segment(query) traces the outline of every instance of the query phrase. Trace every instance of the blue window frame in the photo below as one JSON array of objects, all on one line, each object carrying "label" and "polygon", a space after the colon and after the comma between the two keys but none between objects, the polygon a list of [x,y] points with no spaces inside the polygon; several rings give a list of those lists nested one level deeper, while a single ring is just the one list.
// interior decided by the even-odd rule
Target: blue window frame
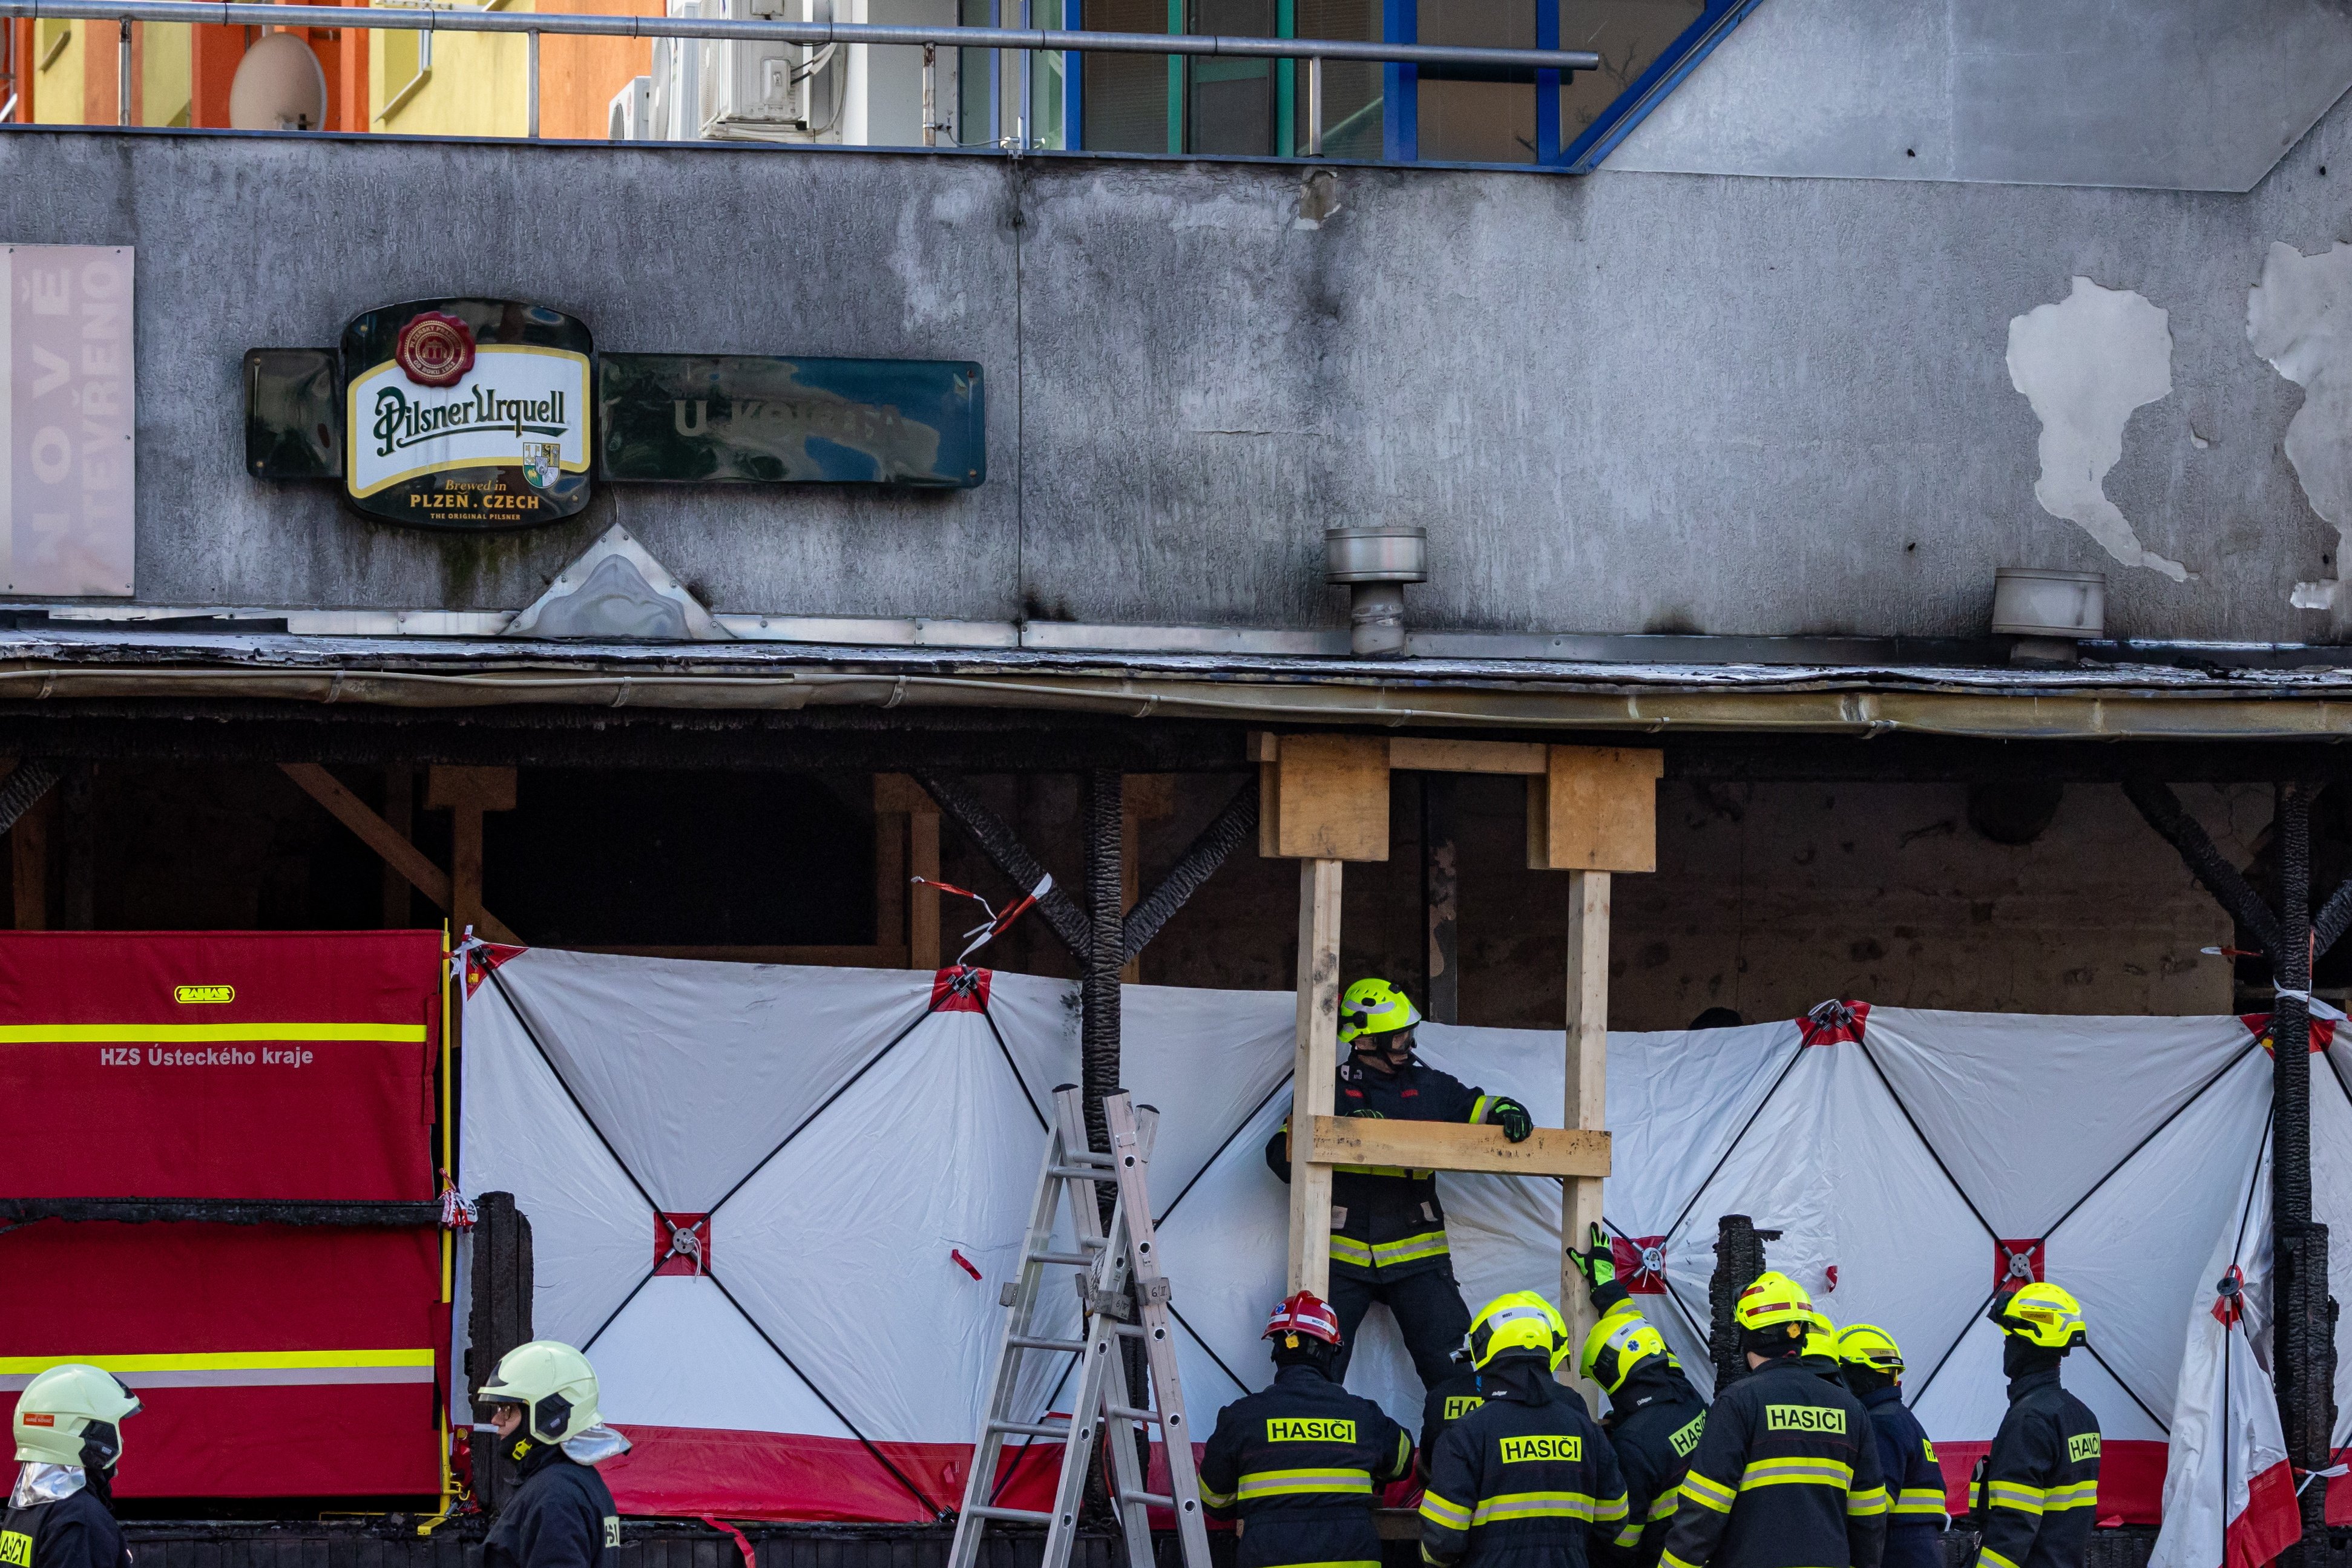
[{"label": "blue window frame", "polygon": [[[1693,0],[1696,14],[1591,120],[1570,133],[1564,121],[1561,72],[1534,72],[1532,100],[1519,99],[1518,162],[1581,173],[1597,167],[1761,0]],[[1381,65],[1379,98],[1362,110],[1379,115],[1381,161],[1412,163],[1423,160],[1423,74],[1416,66]],[[1184,57],[1166,60],[1165,141],[1153,131],[1144,141],[1131,104],[1108,150],[1194,152],[1202,141],[1192,120],[1199,85]],[[1304,150],[1304,64],[1275,69],[1271,83],[1272,150],[1277,153]],[[1139,30],[1146,10],[1155,31],[1164,7],[1160,0],[1058,0],[1063,26]],[[1087,147],[1086,85],[1089,68],[1073,63],[1056,79],[1063,111],[1061,146]],[[1528,0],[1533,33],[1519,39],[1537,47],[1601,47],[1579,38],[1561,39],[1562,8],[1576,0]],[[1377,0],[1382,42],[1419,42],[1423,0]],[[1172,34],[1188,31],[1188,18],[1201,8],[1188,0],[1164,0],[1165,30]],[[1275,0],[1272,36],[1298,37],[1296,0]],[[1135,98],[1132,68],[1120,77],[1126,99]]]}]

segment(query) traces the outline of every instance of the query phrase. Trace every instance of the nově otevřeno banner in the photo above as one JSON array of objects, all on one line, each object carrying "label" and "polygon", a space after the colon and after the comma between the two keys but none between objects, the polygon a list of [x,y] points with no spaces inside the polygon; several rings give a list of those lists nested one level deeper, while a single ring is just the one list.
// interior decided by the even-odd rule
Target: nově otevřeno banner
[{"label": "nov\u011b otev\u0159eno banner", "polygon": [[[754,1518],[923,1520],[956,1504],[1029,1199],[1052,1086],[1077,1078],[1076,1012],[1070,984],[996,972],[974,998],[906,972],[748,967],[506,949],[467,1000],[462,1186],[511,1192],[533,1224],[536,1332],[585,1345],[605,1385],[605,1415],[638,1440],[605,1474],[627,1511]],[[1981,1314],[2002,1281],[2047,1275],[2084,1300],[2093,1342],[2066,1369],[2106,1433],[2100,1517],[2165,1524],[2162,1568],[2221,1563],[2261,1561],[2293,1527],[2293,1497],[2266,1377],[2268,1055],[2252,1019],[1979,1016],[1840,1004],[1801,1020],[1710,1031],[1612,1035],[1607,1109],[1616,1153],[1604,1204],[1643,1306],[1700,1382],[1717,1217],[1739,1212],[1780,1233],[1769,1260],[1801,1279],[1838,1322],[1875,1322],[1905,1345],[1908,1397],[1939,1448],[1956,1506],[2007,1405],[1996,1332]],[[1195,1418],[1268,1379],[1259,1331],[1284,1282],[1287,1196],[1261,1153],[1287,1108],[1295,1000],[1289,994],[1127,988],[1122,1029],[1128,1088],[1163,1113],[1151,1179]],[[1442,1175],[1456,1273],[1472,1306],[1507,1289],[1558,1290],[1558,1184]],[[1423,1026],[1427,1060],[1555,1120],[1565,1077],[1559,1032]],[[2321,1218],[2352,1212],[2352,1103],[2325,1028],[2328,1071],[2315,1072],[2315,1166]],[[1413,1423],[1422,1394],[1390,1323],[1373,1314],[1349,1382]],[[1050,1483],[1050,1454],[1018,1458],[1007,1500]],[[2216,1318],[2216,1281],[2232,1266],[2244,1277],[2242,1317]],[[1061,1391],[1042,1378],[1026,1403],[1047,1412]],[[693,1260],[671,1245],[680,1225],[698,1238]]]},{"label": "nov\u011b otev\u0159eno banner", "polygon": [[134,253],[130,246],[0,245],[0,592],[61,596],[128,596],[133,592],[135,481]]}]

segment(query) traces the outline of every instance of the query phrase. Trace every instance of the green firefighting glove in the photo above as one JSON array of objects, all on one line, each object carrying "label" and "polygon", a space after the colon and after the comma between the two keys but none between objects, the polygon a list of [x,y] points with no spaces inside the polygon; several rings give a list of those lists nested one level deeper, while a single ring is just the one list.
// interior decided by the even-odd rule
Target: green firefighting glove
[{"label": "green firefighting glove", "polygon": [[1615,1275],[1612,1246],[1603,1228],[1593,1224],[1589,1230],[1587,1249],[1570,1252],[1569,1257],[1580,1274],[1583,1276],[1590,1289],[1596,1291],[1613,1283]]},{"label": "green firefighting glove", "polygon": [[1502,1128],[1507,1140],[1513,1143],[1525,1141],[1534,1130],[1532,1117],[1526,1108],[1515,1100],[1508,1097],[1496,1097],[1488,1109],[1487,1121]]}]

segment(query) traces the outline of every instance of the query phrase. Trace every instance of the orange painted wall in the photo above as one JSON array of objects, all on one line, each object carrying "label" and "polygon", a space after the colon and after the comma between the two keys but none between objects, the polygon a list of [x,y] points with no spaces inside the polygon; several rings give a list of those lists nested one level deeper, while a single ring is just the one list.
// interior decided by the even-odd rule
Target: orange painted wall
[{"label": "orange painted wall", "polygon": [[[545,138],[604,140],[608,133],[608,109],[611,99],[636,76],[648,74],[651,65],[651,40],[572,36],[544,36],[541,44],[541,130]],[[563,0],[544,8],[605,15],[662,16],[666,11],[661,0]]]}]

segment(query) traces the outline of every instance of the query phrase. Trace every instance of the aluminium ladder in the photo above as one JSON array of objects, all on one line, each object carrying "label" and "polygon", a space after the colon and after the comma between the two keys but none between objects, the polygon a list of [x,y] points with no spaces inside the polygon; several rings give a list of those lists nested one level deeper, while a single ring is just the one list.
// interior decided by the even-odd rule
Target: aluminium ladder
[{"label": "aluminium ladder", "polygon": [[[1171,1332],[1169,1281],[1160,1273],[1146,1176],[1159,1113],[1119,1091],[1103,1101],[1112,1155],[1088,1149],[1079,1088],[1062,1084],[1055,1092],[1055,1113],[1018,1277],[1001,1287],[1006,1319],[948,1568],[975,1568],[989,1521],[1046,1526],[1042,1568],[1067,1568],[1094,1446],[1104,1441],[1112,1458],[1114,1503],[1126,1542],[1129,1568],[1154,1568],[1147,1509],[1167,1507],[1176,1516],[1185,1568],[1209,1568],[1208,1541]],[[1065,1446],[1051,1512],[999,1506],[992,1500],[1006,1437],[1059,1439]],[[1075,1356],[1079,1376],[1068,1416],[1030,1420],[1016,1407],[1024,1354]],[[1037,1302],[1047,1270],[1073,1268],[1085,1322],[1082,1339],[1061,1339],[1040,1331]],[[1120,1346],[1130,1338],[1144,1343],[1156,1410],[1128,1406]],[[1171,1478],[1171,1494],[1150,1493],[1139,1461],[1137,1438],[1147,1423],[1160,1425]],[[1066,1207],[1077,1251],[1054,1251],[1057,1217]],[[1115,1186],[1116,1202],[1108,1234],[1100,1224],[1097,1186]],[[1130,1284],[1140,1323],[1125,1323]]]}]

